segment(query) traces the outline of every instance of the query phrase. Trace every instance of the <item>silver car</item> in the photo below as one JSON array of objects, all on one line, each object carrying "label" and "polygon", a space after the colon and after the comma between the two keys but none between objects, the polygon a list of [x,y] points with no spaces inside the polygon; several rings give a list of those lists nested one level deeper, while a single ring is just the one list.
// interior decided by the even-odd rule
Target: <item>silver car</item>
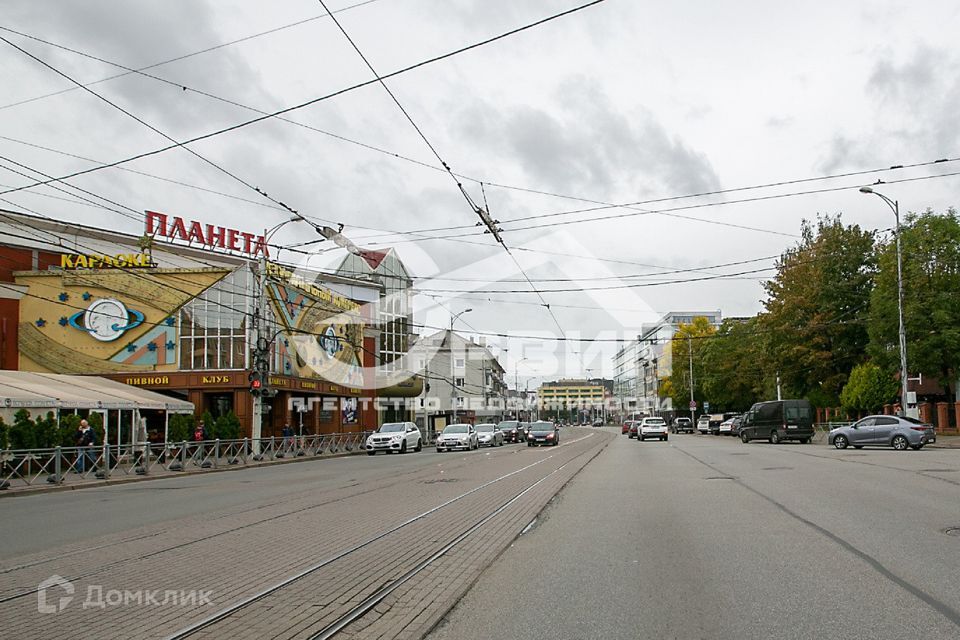
[{"label": "silver car", "polygon": [[828,443],[839,449],[844,449],[850,446],[859,449],[865,446],[890,446],[897,450],[904,450],[909,447],[917,451],[925,445],[937,441],[933,426],[909,417],[882,415],[870,415],[850,425],[831,430],[828,435]]},{"label": "silver car", "polygon": [[496,447],[504,445],[504,435],[498,425],[489,423],[476,426],[479,445],[484,446]]},{"label": "silver car", "polygon": [[471,450],[479,448],[477,433],[473,425],[468,423],[447,425],[436,440],[436,451],[439,452],[458,449]]}]

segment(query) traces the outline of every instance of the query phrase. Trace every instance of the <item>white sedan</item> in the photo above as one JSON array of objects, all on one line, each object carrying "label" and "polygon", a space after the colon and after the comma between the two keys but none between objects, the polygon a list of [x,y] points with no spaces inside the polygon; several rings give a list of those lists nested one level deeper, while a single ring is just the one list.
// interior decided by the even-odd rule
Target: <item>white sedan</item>
[{"label": "white sedan", "polygon": [[437,452],[459,449],[470,450],[479,449],[478,437],[477,433],[473,425],[464,423],[465,424],[452,424],[447,426],[438,437],[436,443],[436,448]]}]

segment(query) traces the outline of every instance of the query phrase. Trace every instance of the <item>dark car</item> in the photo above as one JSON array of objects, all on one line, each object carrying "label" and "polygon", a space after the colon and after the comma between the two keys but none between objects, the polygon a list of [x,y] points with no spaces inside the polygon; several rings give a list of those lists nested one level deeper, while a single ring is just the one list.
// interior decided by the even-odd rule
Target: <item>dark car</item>
[{"label": "dark car", "polygon": [[559,441],[560,430],[551,422],[543,421],[531,422],[527,437],[527,446],[547,445],[556,446]]},{"label": "dark car", "polygon": [[927,444],[937,442],[933,426],[912,418],[887,415],[872,415],[864,418],[851,425],[832,429],[828,435],[828,443],[839,449],[845,449],[849,444],[858,449],[867,446],[879,446],[892,447],[897,450],[904,450],[909,447],[917,451]]},{"label": "dark car", "polygon": [[694,426],[692,420],[686,417],[679,417],[674,420],[673,429],[673,433],[694,433]]},{"label": "dark car", "polygon": [[714,415],[709,415],[709,433],[712,435],[720,435],[720,426],[724,421],[724,417],[719,414]]},{"label": "dark car", "polygon": [[504,437],[504,442],[509,442],[514,443],[521,442],[524,438],[524,434],[519,421],[501,421],[498,426]]},{"label": "dark car", "polygon": [[742,423],[743,419],[742,415],[732,418],[731,426],[729,435],[734,436],[739,436],[740,431],[740,427]]},{"label": "dark car", "polygon": [[636,420],[630,422],[628,433],[628,438],[638,438],[638,431],[641,420]]},{"label": "dark car", "polygon": [[794,399],[763,402],[754,404],[743,417],[739,432],[742,442],[747,443],[755,439],[765,439],[774,444],[789,440],[797,440],[803,443],[809,443],[814,434],[813,421],[813,408],[808,400]]}]

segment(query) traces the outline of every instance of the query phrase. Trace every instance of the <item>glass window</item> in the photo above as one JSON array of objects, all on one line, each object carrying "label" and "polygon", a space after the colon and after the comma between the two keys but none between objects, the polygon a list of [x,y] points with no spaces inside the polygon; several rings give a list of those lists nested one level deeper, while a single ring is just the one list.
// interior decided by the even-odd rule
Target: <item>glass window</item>
[{"label": "glass window", "polygon": [[180,365],[182,369],[206,370],[225,369],[242,369],[246,367],[246,350],[248,315],[252,310],[250,291],[251,279],[247,267],[241,267],[187,303],[180,311]]}]

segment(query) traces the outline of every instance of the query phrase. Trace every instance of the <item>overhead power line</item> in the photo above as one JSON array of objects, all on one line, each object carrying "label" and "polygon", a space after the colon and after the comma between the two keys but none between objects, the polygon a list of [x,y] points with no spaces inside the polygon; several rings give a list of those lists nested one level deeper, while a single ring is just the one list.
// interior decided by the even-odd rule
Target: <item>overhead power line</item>
[{"label": "overhead power line", "polygon": [[[237,44],[282,31],[318,20],[328,18],[327,14],[321,14],[267,30],[215,45],[196,51],[164,60],[136,69],[129,69],[125,67],[126,72],[117,74],[86,83],[83,86],[91,86],[129,75],[135,73],[139,73],[175,62],[187,59]],[[70,87],[62,90],[0,106],[0,110],[11,108],[77,90],[79,87]],[[8,27],[0,26],[2,30],[39,41],[53,46],[89,57],[114,66],[122,66],[72,50],[67,47],[48,42],[39,38]],[[333,13],[340,13],[371,4],[380,0],[365,0],[336,10]]]},{"label": "overhead power line", "polygon": [[[358,83],[306,101],[298,104],[287,107],[232,125],[187,139],[176,145],[171,145],[147,151],[106,164],[77,171],[60,177],[55,180],[63,180],[126,164],[133,161],[159,154],[181,146],[212,138],[288,113],[316,104],[370,85],[455,56],[517,34],[597,4],[606,0],[594,0],[587,3],[546,17],[499,34],[432,57],[385,74],[378,78]],[[1,195],[46,184],[54,180],[47,180],[2,191]]]},{"label": "overhead power line", "polygon": [[318,227],[310,222],[297,211],[283,202],[272,197],[268,193],[196,151],[186,146],[161,130],[123,107],[90,88],[85,86],[77,80],[54,66],[1,35],[0,40],[6,43],[45,67],[117,110],[186,151],[200,160],[286,210],[301,220],[309,224],[319,231]]}]

